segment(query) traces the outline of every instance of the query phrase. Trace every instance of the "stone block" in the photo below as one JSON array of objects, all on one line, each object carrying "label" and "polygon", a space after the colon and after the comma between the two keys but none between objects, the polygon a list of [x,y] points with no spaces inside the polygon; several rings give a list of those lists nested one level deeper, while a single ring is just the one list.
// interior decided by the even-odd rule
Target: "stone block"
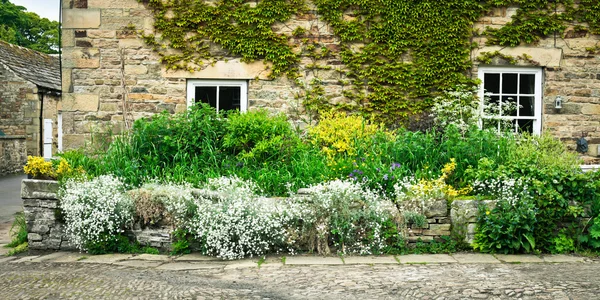
[{"label": "stone block", "polygon": [[99,108],[99,96],[96,94],[64,94],[62,101],[62,107],[63,111],[78,111],[97,112]]},{"label": "stone block", "polygon": [[67,68],[63,68],[62,73],[62,89],[63,93],[70,93],[73,91],[72,78],[72,69]]},{"label": "stone block", "polygon": [[37,199],[23,199],[23,206],[26,207],[39,207],[39,200]]},{"label": "stone block", "polygon": [[427,230],[423,230],[423,235],[430,236],[439,236],[450,235],[451,224],[430,224],[430,228]]},{"label": "stone block", "polygon": [[63,50],[63,68],[77,68],[81,69],[92,68],[92,69],[99,68],[100,64],[100,50],[97,48],[67,48]]},{"label": "stone block", "polygon": [[221,78],[234,79],[253,79],[258,77],[260,79],[269,79],[270,71],[268,70],[271,64],[266,64],[260,61],[249,63],[243,63],[238,59],[227,61],[219,61],[212,65],[200,71],[190,72],[184,70],[170,71],[163,67],[162,72],[162,76],[166,78],[184,78],[207,79]]},{"label": "stone block", "polygon": [[60,250],[61,248],[61,244],[62,240],[60,239],[47,239],[43,241],[45,242],[47,248],[49,249],[56,250]]},{"label": "stone block", "polygon": [[147,74],[148,70],[146,66],[142,65],[126,65],[125,68],[125,74],[128,75],[140,75]]},{"label": "stone block", "polygon": [[50,199],[40,199],[39,202],[39,206],[43,208],[49,208],[51,209],[58,208],[59,205],[58,200]]},{"label": "stone block", "polygon": [[29,233],[28,236],[28,241],[33,242],[42,241],[43,239],[42,235],[41,235],[37,233]]},{"label": "stone block", "polygon": [[21,199],[57,199],[57,193],[59,188],[57,181],[44,180],[30,179],[23,179],[21,185]]},{"label": "stone block", "polygon": [[448,216],[448,205],[446,200],[428,200],[430,201],[425,201],[423,209],[423,213],[427,218],[438,217],[444,217]]},{"label": "stone block", "polygon": [[452,256],[444,254],[420,255],[411,254],[413,255],[407,255],[397,256],[401,264],[428,264],[449,263],[455,263],[457,262]]},{"label": "stone block", "polygon": [[88,38],[97,39],[99,38],[108,39],[116,38],[116,31],[114,30],[87,30],[87,36]]},{"label": "stone block", "polygon": [[99,9],[63,9],[62,14],[63,21],[62,26],[65,29],[80,29],[95,28],[99,28],[101,23],[101,13]]},{"label": "stone block", "polygon": [[87,0],[88,4],[88,8],[113,8],[118,9],[135,8],[139,8],[144,7],[136,0]]},{"label": "stone block", "polygon": [[45,234],[49,232],[50,231],[50,227],[47,225],[35,224],[31,227],[30,232],[32,233]]},{"label": "stone block", "polygon": [[63,136],[63,146],[65,150],[72,149],[80,148],[84,146],[85,146],[86,140],[86,135],[80,134],[66,134],[64,135]]}]

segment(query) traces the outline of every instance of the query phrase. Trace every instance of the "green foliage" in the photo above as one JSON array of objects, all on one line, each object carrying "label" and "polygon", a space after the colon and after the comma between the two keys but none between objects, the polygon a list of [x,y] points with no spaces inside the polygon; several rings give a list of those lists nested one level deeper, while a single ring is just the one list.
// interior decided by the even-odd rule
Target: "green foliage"
[{"label": "green foliage", "polygon": [[23,253],[28,251],[28,242],[24,242],[24,243],[18,245],[14,248],[10,250],[9,251],[6,255],[9,256],[13,256],[18,254]]},{"label": "green foliage", "polygon": [[85,246],[89,254],[95,255],[111,253],[132,253],[132,245],[128,237],[120,234],[114,235],[110,235],[104,234],[101,238],[102,242],[88,242]]},{"label": "green foliage", "polygon": [[[143,35],[144,40],[157,52],[168,69],[198,70],[227,57],[239,57],[244,61],[262,60],[270,64],[270,77],[286,76],[298,84],[302,91],[299,96],[308,112],[318,114],[333,108],[375,116],[377,120],[392,126],[406,125],[411,116],[420,115],[429,109],[440,92],[461,84],[471,85],[475,83],[467,74],[471,67],[472,32],[473,24],[492,9],[518,6],[517,12],[506,26],[499,28],[489,28],[484,32],[490,44],[509,46],[534,43],[554,33],[562,34],[569,24],[577,22],[592,33],[600,32],[600,5],[594,0],[581,0],[577,6],[572,0],[483,0],[427,0],[418,2],[405,0],[313,0],[317,11],[310,11],[305,0],[287,0],[259,1],[255,6],[246,1],[138,0],[148,5],[154,13],[156,34]],[[290,28],[290,34],[280,33],[276,29],[294,17],[310,20],[315,12],[329,25],[340,42],[340,48],[333,50],[321,43],[319,33],[302,27]],[[329,70],[328,60],[342,61],[344,67],[337,70],[339,84],[344,86],[343,96],[349,99],[348,103],[331,104],[319,74],[319,70]],[[489,63],[493,57],[501,55],[494,52],[479,56],[480,62]],[[520,60],[536,64],[525,56],[514,58],[505,56],[512,64]],[[314,75],[313,79],[301,78],[301,73]],[[564,8],[564,12],[554,13],[557,6]],[[301,66],[300,62],[305,59],[311,62]]]},{"label": "green foliage", "polygon": [[586,246],[595,250],[600,250],[600,215],[593,219],[593,221],[587,230],[578,237],[579,241],[582,245]]},{"label": "green foliage", "polygon": [[8,247],[13,248],[28,242],[27,236],[28,234],[26,221],[23,213],[20,212],[15,215],[15,219],[10,230],[11,242],[5,246]]},{"label": "green foliage", "polygon": [[556,254],[565,253],[571,253],[575,251],[576,250],[575,245],[575,241],[572,236],[567,232],[568,231],[564,229],[559,232],[559,233],[552,241],[554,245],[552,252],[552,253]]},{"label": "green foliage", "polygon": [[478,226],[473,245],[474,249],[487,253],[501,253],[508,254],[525,252],[530,253],[536,250],[536,240],[533,235],[537,229],[537,221],[536,216],[538,210],[532,202],[527,200],[523,200],[512,203],[506,200],[500,200],[495,208],[490,212],[485,205],[481,205],[477,222]]},{"label": "green foliage", "polygon": [[268,111],[264,110],[259,110],[246,113],[236,113],[229,115],[226,127],[226,133],[223,139],[223,146],[231,151],[242,159],[257,159],[265,161],[279,160],[289,158],[298,147],[300,140],[293,130],[285,115],[281,114],[270,117]]},{"label": "green foliage", "polygon": [[51,21],[45,18],[41,18],[36,14],[31,12],[27,12],[25,7],[15,5],[8,0],[0,0],[0,20],[2,20],[2,24],[0,24],[0,40],[28,48],[45,53],[52,54],[58,53],[59,49],[59,23],[55,21]]},{"label": "green foliage", "polygon": [[459,251],[469,249],[460,242],[448,236],[443,236],[438,240],[433,240],[430,242],[424,242],[420,240],[415,244],[414,248],[408,249],[408,253],[417,254],[448,254],[455,253]]},{"label": "green foliage", "polygon": [[191,253],[191,249],[190,242],[191,236],[189,232],[182,229],[178,229],[172,232],[173,241],[172,246],[171,255],[176,255],[187,254]]}]

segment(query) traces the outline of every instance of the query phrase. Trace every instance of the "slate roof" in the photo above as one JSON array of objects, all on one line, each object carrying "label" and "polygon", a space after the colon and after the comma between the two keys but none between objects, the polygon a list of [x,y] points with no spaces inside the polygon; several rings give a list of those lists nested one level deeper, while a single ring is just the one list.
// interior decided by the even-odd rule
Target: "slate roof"
[{"label": "slate roof", "polygon": [[0,62],[13,71],[16,75],[41,87],[57,91],[61,91],[60,60],[59,56],[53,56],[45,54],[29,49],[0,41]]}]

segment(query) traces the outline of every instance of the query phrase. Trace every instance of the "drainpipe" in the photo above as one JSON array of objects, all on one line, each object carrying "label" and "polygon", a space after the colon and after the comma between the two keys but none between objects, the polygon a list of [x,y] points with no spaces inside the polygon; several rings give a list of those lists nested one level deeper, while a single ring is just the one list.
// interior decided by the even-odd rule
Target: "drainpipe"
[{"label": "drainpipe", "polygon": [[[43,132],[43,124],[44,124],[43,120],[44,102],[44,92],[39,90],[38,94],[40,101],[40,105],[39,126],[39,156],[43,156],[43,147],[44,143]],[[38,89],[40,88],[39,86]]]}]

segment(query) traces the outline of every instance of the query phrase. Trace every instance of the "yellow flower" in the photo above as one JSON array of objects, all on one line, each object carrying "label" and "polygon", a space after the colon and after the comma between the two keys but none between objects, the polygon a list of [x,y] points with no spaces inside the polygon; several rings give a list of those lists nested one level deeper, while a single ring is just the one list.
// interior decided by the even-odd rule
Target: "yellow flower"
[{"label": "yellow flower", "polygon": [[490,215],[490,211],[486,211],[486,215]]}]

